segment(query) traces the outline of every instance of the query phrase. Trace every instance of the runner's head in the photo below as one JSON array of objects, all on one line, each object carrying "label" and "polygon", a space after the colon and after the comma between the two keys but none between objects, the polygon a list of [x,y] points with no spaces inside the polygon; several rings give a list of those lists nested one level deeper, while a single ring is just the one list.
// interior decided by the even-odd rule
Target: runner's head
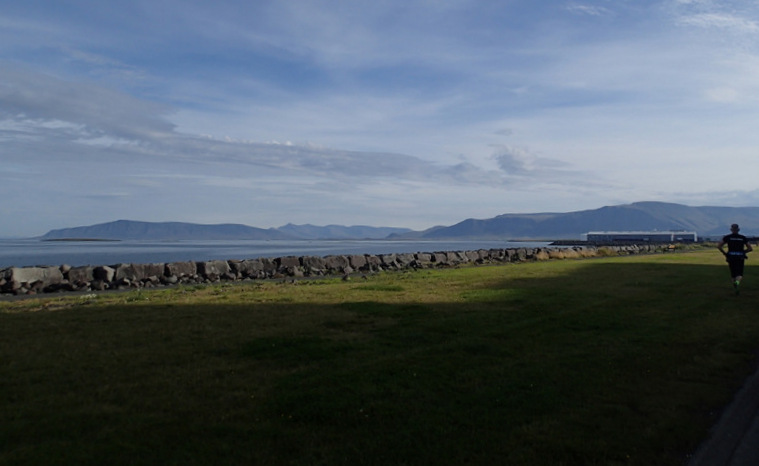
[{"label": "runner's head", "polygon": [[730,228],[732,232],[736,232],[736,233],[740,230],[739,225],[734,223],[735,224],[732,224]]}]

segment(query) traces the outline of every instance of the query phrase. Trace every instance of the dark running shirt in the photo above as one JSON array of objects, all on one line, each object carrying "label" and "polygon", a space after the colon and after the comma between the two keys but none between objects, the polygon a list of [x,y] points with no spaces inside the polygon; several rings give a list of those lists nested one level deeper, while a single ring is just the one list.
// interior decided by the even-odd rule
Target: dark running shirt
[{"label": "dark running shirt", "polygon": [[721,239],[727,245],[728,249],[728,256],[737,256],[744,257],[744,248],[748,243],[748,239],[743,235],[736,233],[732,233],[725,236]]}]

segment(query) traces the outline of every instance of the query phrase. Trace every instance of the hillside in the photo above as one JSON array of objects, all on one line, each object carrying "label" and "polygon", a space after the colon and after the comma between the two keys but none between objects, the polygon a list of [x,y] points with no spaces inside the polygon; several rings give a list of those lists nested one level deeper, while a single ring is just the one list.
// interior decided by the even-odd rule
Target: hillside
[{"label": "hillside", "polygon": [[468,219],[449,227],[439,228],[425,233],[420,237],[428,239],[487,237],[515,239],[575,239],[590,231],[678,230],[695,231],[702,237],[717,236],[727,234],[730,223],[739,223],[744,233],[754,235],[759,232],[759,207],[692,207],[678,204],[657,202],[640,202],[626,205],[608,206],[597,209],[563,213],[505,214],[489,219]]},{"label": "hillside", "polygon": [[286,234],[291,237],[301,239],[383,239],[393,235],[406,234],[412,232],[412,230],[405,228],[386,227],[356,226],[329,225],[325,226],[317,226],[308,224],[302,225],[287,224],[276,229],[279,231]]},{"label": "hillside", "polygon": [[176,222],[145,222],[124,220],[117,221],[89,226],[85,226],[52,230],[41,237],[45,240],[75,238],[105,239],[124,240],[207,240],[211,239],[226,240],[253,239],[261,240],[278,239],[292,239],[289,235],[276,230],[256,228],[244,225],[236,224],[203,225],[199,224]]},{"label": "hillside", "polygon": [[264,229],[238,224],[223,224],[207,225],[177,222],[145,222],[125,220],[111,222],[93,225],[52,230],[42,236],[43,240],[78,238],[124,240],[290,240],[299,239],[303,240],[320,239],[382,239],[392,234],[404,234],[412,231],[406,228],[330,225],[323,227],[311,225],[297,225],[289,224],[278,228]]}]

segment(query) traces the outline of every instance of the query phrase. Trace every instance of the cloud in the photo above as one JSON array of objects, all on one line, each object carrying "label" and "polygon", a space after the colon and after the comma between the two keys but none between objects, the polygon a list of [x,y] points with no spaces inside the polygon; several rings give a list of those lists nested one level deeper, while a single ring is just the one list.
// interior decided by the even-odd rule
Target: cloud
[{"label": "cloud", "polygon": [[105,135],[126,139],[141,139],[157,133],[171,132],[175,126],[164,119],[170,110],[167,106],[132,97],[123,93],[89,83],[67,81],[0,62],[0,118],[9,119],[16,121],[37,122],[40,129],[54,121],[63,122],[63,126],[55,128],[61,136],[66,132],[70,137],[97,138]]},{"label": "cloud", "polygon": [[753,20],[728,14],[710,13],[702,13],[682,17],[679,21],[681,24],[695,26],[707,29],[718,29],[736,33],[755,34],[759,31],[759,23]]},{"label": "cloud", "polygon": [[497,162],[500,169],[510,176],[518,176],[527,174],[529,172],[526,166],[526,158],[528,154],[526,150],[507,146],[504,146],[496,152],[493,156]]},{"label": "cloud", "polygon": [[567,10],[573,13],[588,15],[593,16],[602,16],[610,14],[610,10],[606,8],[594,5],[589,5],[573,3],[566,7]]},{"label": "cloud", "polygon": [[674,17],[675,24],[685,27],[695,28],[702,34],[709,34],[719,42],[716,43],[725,48],[736,48],[740,50],[756,50],[755,39],[759,29],[759,13],[754,2],[746,2],[729,0],[717,2],[710,0],[688,1],[680,0],[675,2]]},{"label": "cloud", "polygon": [[[207,170],[197,167],[214,165],[213,170],[225,171],[224,167],[239,167],[235,170],[263,170],[268,174],[284,173],[298,177],[340,178],[345,184],[356,184],[383,178],[434,183],[450,183],[462,185],[484,184],[494,186],[508,186],[510,176],[529,177],[539,171],[517,166],[517,158],[526,156],[515,149],[506,149],[496,157],[504,174],[470,163],[432,161],[402,153],[337,149],[318,144],[294,143],[268,143],[227,137],[219,138],[179,132],[171,120],[173,108],[129,96],[91,83],[71,82],[32,72],[6,69],[0,72],[0,101],[2,105],[0,112],[0,139],[11,141],[22,152],[44,153],[62,160],[75,160],[119,157],[159,164],[178,162],[186,165],[173,168],[178,171]],[[414,109],[411,113],[422,114],[424,109]],[[501,130],[499,134],[509,134],[511,130]]]},{"label": "cloud", "polygon": [[[344,150],[315,145],[288,143],[267,143],[229,138],[220,139],[179,133],[169,121],[171,108],[131,97],[91,84],[73,83],[28,72],[6,71],[0,72],[0,79],[8,85],[0,89],[0,100],[3,104],[0,125],[0,138],[11,140],[16,147],[24,147],[23,152],[42,152],[62,160],[68,159],[72,162],[83,157],[127,157],[162,165],[174,161],[186,164],[176,170],[200,170],[197,165],[215,165],[219,171],[226,167],[237,167],[241,170],[265,170],[269,173],[284,173],[298,177],[340,178],[345,184],[355,184],[383,178],[461,184],[502,184],[506,181],[494,172],[469,164],[448,165],[401,153]],[[530,172],[523,171],[520,175],[527,176]]]},{"label": "cloud", "polygon": [[538,156],[526,148],[503,145],[497,145],[492,157],[496,162],[501,171],[510,179],[518,178],[525,182],[535,183],[540,182],[547,184],[570,186],[579,176],[587,179],[594,176],[590,173],[584,173],[573,169],[569,163],[551,158]]}]

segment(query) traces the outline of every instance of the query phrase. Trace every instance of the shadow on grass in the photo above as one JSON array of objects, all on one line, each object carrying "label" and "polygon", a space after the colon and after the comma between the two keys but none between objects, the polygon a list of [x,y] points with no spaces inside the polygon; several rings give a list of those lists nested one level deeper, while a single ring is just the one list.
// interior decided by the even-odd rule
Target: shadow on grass
[{"label": "shadow on grass", "polygon": [[717,413],[750,370],[759,330],[755,312],[759,288],[750,281],[759,271],[749,267],[743,295],[736,297],[728,283],[726,266],[586,261],[559,273],[498,266],[480,282],[454,289],[448,302],[382,299],[423,285],[423,276],[393,283],[342,284],[344,297],[332,303],[246,303],[232,294],[204,304],[141,301],[101,306],[89,303],[56,312],[0,313],[0,464],[15,464],[531,464],[680,464],[703,438]]}]

